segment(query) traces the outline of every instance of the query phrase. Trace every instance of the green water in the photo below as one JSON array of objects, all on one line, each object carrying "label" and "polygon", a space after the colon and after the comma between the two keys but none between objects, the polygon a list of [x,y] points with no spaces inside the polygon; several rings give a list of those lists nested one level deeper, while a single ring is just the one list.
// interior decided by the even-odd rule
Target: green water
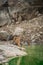
[{"label": "green water", "polygon": [[26,48],[26,52],[29,54],[26,56],[14,58],[13,59],[9,61],[9,65],[43,65],[43,46],[38,45],[40,46],[36,46],[24,47]]}]

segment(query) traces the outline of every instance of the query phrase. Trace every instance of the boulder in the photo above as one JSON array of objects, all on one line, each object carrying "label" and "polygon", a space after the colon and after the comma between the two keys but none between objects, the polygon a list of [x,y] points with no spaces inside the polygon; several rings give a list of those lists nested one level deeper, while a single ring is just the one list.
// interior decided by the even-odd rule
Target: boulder
[{"label": "boulder", "polygon": [[4,9],[0,10],[0,27],[10,23],[11,21],[9,15],[7,11],[7,8],[2,8]]},{"label": "boulder", "polygon": [[6,31],[0,31],[0,40],[2,41],[6,41],[11,40],[13,36],[8,32]]},{"label": "boulder", "polygon": [[23,50],[19,48],[17,47],[19,46],[15,46],[11,44],[9,45],[0,45],[0,49],[4,51],[2,55],[3,57],[3,55],[7,58],[11,57],[10,58],[12,57],[21,56],[27,55],[27,53]]}]

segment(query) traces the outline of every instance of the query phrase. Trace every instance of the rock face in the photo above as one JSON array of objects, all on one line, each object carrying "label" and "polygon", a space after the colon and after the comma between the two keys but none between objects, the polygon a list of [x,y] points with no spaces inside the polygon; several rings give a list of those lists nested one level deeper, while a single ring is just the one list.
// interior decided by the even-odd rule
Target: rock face
[{"label": "rock face", "polygon": [[[19,24],[19,27],[22,28],[23,28],[23,32],[20,33],[23,33],[18,35],[22,38],[21,39],[21,44],[26,45],[24,44],[31,45],[36,45],[43,44],[43,15],[38,17],[37,17],[25,22],[26,23],[23,22]],[[16,34],[14,35],[18,34],[19,30],[18,32],[16,31]],[[17,30],[16,28],[18,25],[16,25],[15,30],[16,29],[17,31],[18,27]],[[15,31],[14,32],[15,34]]]},{"label": "rock face", "polygon": [[31,39],[33,43],[41,44],[42,43],[43,45],[43,40],[42,42],[43,38],[43,29],[42,31],[43,25],[43,16],[39,16],[41,17],[35,18],[29,22],[32,23],[33,29],[35,30],[32,30],[31,35]]},{"label": "rock face", "polygon": [[[12,20],[12,22],[14,22],[15,25],[15,22],[18,22],[18,21],[20,22],[24,20],[28,20],[31,19],[37,16],[36,13],[37,8],[34,8],[34,7],[30,7],[30,5],[29,2],[33,2],[29,0],[29,2],[24,0],[21,1],[21,0],[8,0],[8,3],[9,5],[14,4],[13,6],[10,6],[8,7],[9,13],[7,12],[7,10],[4,10],[4,11],[2,10],[2,11],[0,11],[1,14],[0,14],[0,26],[2,26],[6,24],[10,21],[11,24],[11,20]],[[3,3],[6,2],[7,0],[4,1],[4,0],[0,1],[0,2],[3,2]],[[36,9],[35,11],[32,10]],[[9,14],[10,14],[10,17],[9,17]],[[16,13],[16,15],[14,15]],[[3,17],[3,16],[5,16]],[[10,20],[10,19],[12,19]],[[4,8],[5,9],[5,8]]]},{"label": "rock face", "polygon": [[[7,32],[4,32],[4,31],[3,32],[0,32],[0,40],[8,40],[12,38],[15,43],[18,41],[20,42],[20,44],[22,44],[22,45],[34,45],[35,44],[35,45],[43,44],[43,15],[40,16],[27,21],[27,20],[22,22],[22,23],[16,25],[16,24],[14,26],[11,27],[11,26],[8,26],[9,30],[11,30],[12,33],[12,36],[10,35],[10,33]],[[14,40],[12,37],[12,36],[16,36],[17,35],[19,37],[20,36],[20,39],[19,40],[17,39],[17,40]],[[16,44],[19,45],[19,43]],[[11,37],[10,37],[11,36]]]},{"label": "rock face", "polygon": [[5,2],[8,0],[0,0],[0,5],[1,7],[4,3],[5,5]]},{"label": "rock face", "polygon": [[[33,12],[34,7],[30,7],[29,3],[24,1],[25,0],[19,1],[21,0],[17,0],[16,4],[15,5],[10,7],[9,5],[9,10],[11,17],[13,20],[14,21],[16,22],[24,20],[28,19],[32,18],[30,17],[31,15],[30,16],[31,12]],[[14,3],[15,3],[15,2],[14,1]],[[16,14],[16,15],[15,16],[15,14]],[[16,21],[15,20],[16,18]]]},{"label": "rock face", "polygon": [[[14,1],[10,0],[12,1],[8,0],[11,2],[15,1],[13,2],[17,4],[13,5],[14,6],[9,6],[9,10],[11,17],[11,18],[14,23],[20,21],[28,20],[33,18],[37,16],[38,15],[40,8],[29,5],[31,4],[29,3],[34,1],[27,2],[29,1],[21,0],[23,1],[17,0],[18,1],[12,0]],[[42,9],[43,9],[43,8],[42,7]],[[38,10],[38,13],[37,12]]]},{"label": "rock face", "polygon": [[[29,4],[23,1],[24,2],[18,1],[17,1],[15,5],[10,7],[9,6],[9,11],[11,15],[12,15],[17,12],[18,12],[18,13],[22,11],[23,9],[28,8],[28,6]],[[14,1],[14,3],[15,3],[15,2]]]},{"label": "rock face", "polygon": [[[10,28],[9,28],[10,26],[8,24],[13,23],[14,27],[11,27],[11,32],[12,32],[12,35],[10,35],[8,32],[7,33],[6,32],[0,32],[0,40],[8,40],[12,38],[12,36],[18,35],[17,36],[20,36],[21,37],[22,44],[25,43],[26,45],[31,44],[31,43],[34,44],[35,43],[35,44],[40,44],[40,43],[43,43],[43,30],[42,29],[43,29],[43,15],[39,16],[39,11],[38,11],[38,8],[35,7],[30,7],[30,4],[32,4],[32,1],[34,1],[34,0],[31,1],[31,0],[8,0],[8,4],[10,4],[8,5],[8,8],[5,8],[3,7],[2,9],[0,9],[0,27],[4,27],[6,24],[8,25],[8,28],[10,30]],[[0,0],[1,3],[3,1],[4,4],[4,0],[1,1],[1,0]],[[10,5],[12,5],[11,7]],[[28,1],[30,1],[28,2]],[[39,16],[39,17],[38,17]],[[16,24],[15,24],[16,23]],[[17,40],[16,40],[17,41]]]},{"label": "rock face", "polygon": [[[35,18],[29,21],[29,23],[25,24],[25,32],[26,38],[30,38],[31,42],[29,43],[32,43],[34,46],[34,44],[38,45],[39,44],[43,44],[43,16],[41,16],[36,18]],[[27,29],[27,30],[26,31],[26,29]]]},{"label": "rock face", "polygon": [[9,17],[9,15],[7,11],[7,8],[2,8],[4,9],[0,10],[0,27],[6,25],[7,24],[11,21]]}]

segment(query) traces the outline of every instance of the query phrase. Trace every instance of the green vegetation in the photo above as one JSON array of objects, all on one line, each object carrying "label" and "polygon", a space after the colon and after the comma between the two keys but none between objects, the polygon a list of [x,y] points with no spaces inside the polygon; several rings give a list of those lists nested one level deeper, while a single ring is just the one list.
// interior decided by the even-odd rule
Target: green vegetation
[{"label": "green vegetation", "polygon": [[27,56],[19,57],[16,58],[11,60],[9,63],[9,65],[43,65],[43,46],[39,46],[41,45],[37,46],[33,46],[25,47],[26,48],[26,52],[29,54]]},{"label": "green vegetation", "polygon": [[25,47],[26,49],[27,54],[28,52],[27,56],[19,57],[13,58],[13,59],[9,61],[9,65],[43,65],[43,46],[39,45],[40,46],[33,46]]}]

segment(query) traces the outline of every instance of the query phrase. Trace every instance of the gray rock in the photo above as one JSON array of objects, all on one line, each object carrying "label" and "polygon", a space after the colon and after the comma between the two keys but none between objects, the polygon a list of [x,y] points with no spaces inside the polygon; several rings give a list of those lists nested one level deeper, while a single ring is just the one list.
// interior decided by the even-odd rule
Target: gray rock
[{"label": "gray rock", "polygon": [[7,41],[11,39],[12,39],[12,35],[6,31],[0,31],[0,40],[2,41],[6,41],[7,39]]},{"label": "gray rock", "polygon": [[9,19],[9,15],[7,11],[7,8],[2,8],[4,9],[0,10],[0,26],[3,26],[9,23],[10,21],[11,23],[10,17]]},{"label": "gray rock", "polygon": [[6,57],[14,57],[18,55],[19,56],[23,56],[28,54],[21,49],[17,47],[19,46],[15,46],[11,44],[9,45],[0,45],[0,49],[4,51],[3,55]]},{"label": "gray rock", "polygon": [[1,54],[0,56],[0,62],[5,59]]}]

